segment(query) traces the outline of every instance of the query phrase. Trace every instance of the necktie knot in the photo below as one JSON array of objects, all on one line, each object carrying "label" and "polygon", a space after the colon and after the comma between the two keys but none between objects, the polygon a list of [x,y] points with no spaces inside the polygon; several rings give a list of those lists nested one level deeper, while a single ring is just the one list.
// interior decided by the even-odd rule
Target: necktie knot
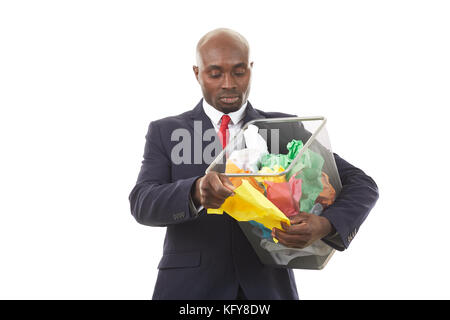
[{"label": "necktie knot", "polygon": [[220,126],[221,130],[223,128],[228,129],[228,125],[231,119],[229,115],[224,114],[221,119],[221,124]]},{"label": "necktie knot", "polygon": [[227,143],[228,127],[228,125],[231,119],[230,116],[226,115],[223,115],[221,119],[221,123],[219,131],[219,137],[222,144],[223,148],[225,148]]}]

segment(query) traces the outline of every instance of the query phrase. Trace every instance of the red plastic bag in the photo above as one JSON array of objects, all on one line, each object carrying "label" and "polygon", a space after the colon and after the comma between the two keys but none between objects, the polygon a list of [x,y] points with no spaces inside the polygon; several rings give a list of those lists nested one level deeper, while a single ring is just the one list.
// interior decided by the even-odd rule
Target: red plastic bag
[{"label": "red plastic bag", "polygon": [[273,203],[288,217],[295,215],[299,213],[299,202],[301,197],[301,193],[302,179],[296,179],[293,175],[289,181],[290,182],[283,182],[279,183],[270,181],[265,181],[267,193],[267,198]]}]

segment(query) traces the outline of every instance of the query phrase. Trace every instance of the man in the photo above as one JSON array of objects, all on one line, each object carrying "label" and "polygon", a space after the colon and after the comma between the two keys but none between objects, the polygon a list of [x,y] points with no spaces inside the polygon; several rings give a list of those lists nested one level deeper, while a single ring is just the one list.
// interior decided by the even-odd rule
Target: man
[{"label": "man", "polygon": [[[232,137],[246,122],[254,119],[293,116],[281,113],[265,112],[253,108],[248,100],[253,62],[249,62],[249,45],[241,35],[229,29],[216,29],[202,37],[197,46],[197,64],[193,70],[203,92],[203,98],[194,109],[179,115],[151,122],[146,139],[144,158],[138,180],[129,197],[132,214],[140,224],[167,227],[163,256],[158,266],[159,272],[153,295],[153,299],[299,299],[292,269],[276,268],[262,264],[235,220],[227,215],[206,215],[206,208],[219,208],[228,196],[233,194],[233,186],[225,175],[213,172],[203,174],[210,163],[203,161],[174,161],[172,151],[179,141],[173,141],[173,132],[182,129],[194,137],[199,134],[199,130],[214,130],[223,146],[227,143],[226,132]],[[272,230],[272,235],[286,246],[304,248],[319,238],[338,250],[345,250],[378,198],[377,187],[374,180],[335,154],[335,159],[343,187],[334,204],[318,216],[303,212],[291,219],[291,226]],[[185,155],[198,156],[199,150],[193,143]],[[210,141],[203,140],[199,153],[206,149]]]}]

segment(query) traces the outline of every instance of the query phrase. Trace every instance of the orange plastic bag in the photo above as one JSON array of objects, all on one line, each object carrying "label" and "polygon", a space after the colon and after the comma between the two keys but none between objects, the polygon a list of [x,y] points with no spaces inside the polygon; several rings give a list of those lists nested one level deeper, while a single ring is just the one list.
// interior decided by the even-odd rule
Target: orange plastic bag
[{"label": "orange plastic bag", "polygon": [[[263,194],[264,194],[264,189],[254,178],[250,177],[231,177],[229,178],[233,185],[236,187],[240,186],[242,182],[242,180],[246,180],[257,190]],[[226,169],[225,172],[228,173],[250,173],[250,171],[246,171],[240,168],[231,161],[227,161],[226,165]]]},{"label": "orange plastic bag", "polygon": [[321,181],[322,179],[323,189],[321,193],[320,193],[315,202],[316,203],[320,203],[323,207],[324,209],[331,205],[334,201],[336,196],[336,192],[332,185],[330,184],[328,175],[326,173],[322,172]]}]

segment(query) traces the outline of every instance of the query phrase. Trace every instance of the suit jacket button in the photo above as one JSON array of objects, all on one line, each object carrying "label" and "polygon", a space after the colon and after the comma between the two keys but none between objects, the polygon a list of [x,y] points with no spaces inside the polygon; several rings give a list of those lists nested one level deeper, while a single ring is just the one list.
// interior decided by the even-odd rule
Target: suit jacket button
[{"label": "suit jacket button", "polygon": [[173,218],[176,220],[177,220],[181,219],[185,217],[185,213],[184,212],[181,212],[173,214]]}]

